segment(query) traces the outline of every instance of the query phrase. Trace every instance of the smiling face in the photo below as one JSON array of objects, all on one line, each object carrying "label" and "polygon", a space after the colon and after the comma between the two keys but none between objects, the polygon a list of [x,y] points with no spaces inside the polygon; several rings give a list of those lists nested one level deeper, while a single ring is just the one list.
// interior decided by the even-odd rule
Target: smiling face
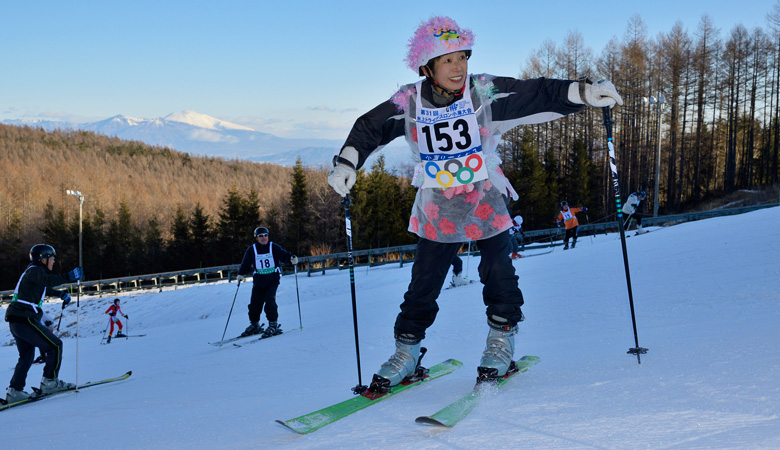
[{"label": "smiling face", "polygon": [[[452,91],[458,91],[462,89],[464,85],[468,71],[468,58],[465,51],[458,51],[437,57],[433,63],[433,71],[432,78],[438,85],[447,90]],[[429,69],[426,66],[425,70]]]}]

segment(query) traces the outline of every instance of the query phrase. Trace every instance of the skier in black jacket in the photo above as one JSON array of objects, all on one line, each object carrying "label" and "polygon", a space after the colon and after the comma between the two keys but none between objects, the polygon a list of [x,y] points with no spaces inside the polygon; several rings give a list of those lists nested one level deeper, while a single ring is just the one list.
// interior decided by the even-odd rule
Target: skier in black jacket
[{"label": "skier in black jacket", "polygon": [[72,298],[68,292],[52,289],[56,286],[82,279],[82,269],[77,267],[65,274],[57,275],[52,273],[56,253],[53,247],[43,244],[37,244],[30,249],[30,264],[21,276],[17,284],[11,304],[7,308],[5,318],[14,337],[19,354],[19,359],[7,390],[6,401],[10,403],[23,400],[31,396],[24,389],[28,372],[34,360],[36,346],[46,357],[40,387],[43,394],[75,388],[75,385],[58,379],[58,374],[61,366],[63,345],[62,341],[50,331],[42,320],[46,316],[42,308],[43,301],[46,296],[56,296],[62,299],[62,309],[66,307]]},{"label": "skier in black jacket", "polygon": [[[278,320],[278,310],[276,300],[276,293],[280,280],[280,264],[297,264],[298,258],[277,244],[270,242],[268,229],[264,227],[259,227],[254,230],[255,242],[246,250],[236,279],[241,280],[253,273],[253,285],[250,303],[248,307],[250,324],[241,336],[246,336],[262,333],[263,337],[275,336],[282,333]],[[268,328],[264,330],[259,323],[261,313],[264,309],[269,323]]]},{"label": "skier in black jacket", "polygon": [[437,300],[453,257],[464,241],[477,241],[481,254],[479,272],[489,331],[484,352],[478,368],[480,378],[494,379],[506,374],[512,363],[517,323],[523,319],[521,308],[524,301],[510,256],[511,248],[509,232],[511,217],[506,206],[506,197],[518,200],[518,195],[500,168],[501,158],[497,148],[503,133],[519,125],[544,123],[581,110],[587,106],[609,107],[623,102],[612,83],[547,79],[522,80],[468,72],[468,60],[471,56],[474,34],[450,18],[439,16],[421,24],[409,42],[406,63],[413,72],[424,79],[402,86],[393,96],[359,118],[350,132],[344,145],[334,158],[334,166],[327,181],[340,196],[347,195],[357,179],[357,173],[369,156],[398,137],[404,136],[417,162],[411,184],[418,188],[408,230],[419,236],[411,281],[395,323],[396,351],[373,377],[371,392],[384,391],[413,374],[420,356],[421,343],[438,312]]}]

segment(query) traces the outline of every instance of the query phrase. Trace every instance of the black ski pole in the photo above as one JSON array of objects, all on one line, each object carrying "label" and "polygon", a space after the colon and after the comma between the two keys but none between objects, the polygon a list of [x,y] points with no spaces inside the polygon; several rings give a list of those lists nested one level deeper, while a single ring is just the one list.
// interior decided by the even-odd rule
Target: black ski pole
[{"label": "black ski pole", "polygon": [[295,264],[294,267],[295,273],[296,293],[298,306],[299,316],[299,329],[303,329],[302,325],[301,310],[300,299],[298,283],[297,270],[297,264]]},{"label": "black ski pole", "polygon": [[347,253],[349,268],[351,295],[352,299],[353,321],[357,362],[358,384],[352,388],[352,392],[357,395],[366,391],[368,387],[362,384],[359,344],[359,338],[357,316],[356,296],[354,274],[354,263],[350,209],[351,199],[348,193],[341,202],[345,209],[345,217],[348,253]]},{"label": "black ski pole", "polygon": [[635,347],[629,349],[627,353],[636,355],[639,364],[641,364],[640,354],[646,354],[648,349],[639,346],[633,298],[630,278],[630,274],[624,226],[617,168],[615,152],[612,134],[612,123],[609,107],[602,107],[604,123],[606,129],[609,154],[614,193],[617,209],[617,219],[621,241],[630,308],[634,335]]},{"label": "black ski pole", "polygon": [[234,306],[237,296],[239,288],[240,288],[241,280],[238,280],[237,287],[231,307],[224,331],[221,339],[219,348],[221,349],[222,344],[221,342],[225,340],[224,339],[229,322]]},{"label": "black ski pole", "polygon": [[63,306],[58,322],[56,329],[57,332],[59,332],[60,326],[62,319],[62,318],[64,314],[64,306]]},{"label": "black ski pole", "polygon": [[107,324],[101,339],[100,344],[101,346],[103,343],[103,342],[105,339],[106,332],[107,332],[110,325],[110,317],[109,319],[109,323]]}]

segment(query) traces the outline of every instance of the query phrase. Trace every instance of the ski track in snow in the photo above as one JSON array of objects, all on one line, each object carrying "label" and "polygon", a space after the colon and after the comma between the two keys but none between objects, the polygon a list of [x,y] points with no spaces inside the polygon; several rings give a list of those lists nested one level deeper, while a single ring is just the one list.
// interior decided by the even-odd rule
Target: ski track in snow
[{"label": "ski track in snow", "polygon": [[[111,446],[133,449],[253,448],[286,449],[472,449],[493,447],[539,449],[780,449],[780,354],[773,345],[780,340],[780,295],[775,284],[780,276],[780,236],[766,225],[780,222],[780,207],[678,225],[627,240],[640,347],[650,348],[640,359],[625,353],[634,343],[620,240],[614,234],[580,238],[576,250],[513,260],[526,301],[514,356],[538,355],[542,361],[512,380],[498,393],[486,396],[470,415],[451,430],[414,424],[414,417],[433,413],[472,388],[487,331],[479,283],[442,291],[438,317],[423,344],[430,350],[423,361],[429,366],[451,357],[465,364],[453,373],[369,407],[309,435],[297,435],[272,421],[291,418],[351,397],[350,389],[358,383],[348,269],[298,275],[303,330],[299,328],[294,276],[283,277],[277,296],[284,335],[245,346],[209,346],[221,337],[237,286],[228,282],[121,294],[127,332],[148,336],[98,345],[109,320],[103,313],[115,296],[80,298],[79,341],[72,338],[77,327],[75,302],[66,309],[60,332],[67,331],[61,379],[84,382],[134,371],[130,379],[0,412],[3,448],[23,449],[56,448],[100,449]],[[355,269],[363,385],[394,350],[391,330],[409,280],[411,264]],[[246,326],[251,283],[241,284],[225,338],[238,335]],[[6,324],[0,327],[0,379],[9,380],[18,356]],[[478,256],[463,259],[470,278],[477,279]],[[26,388],[40,380],[42,365],[31,367]],[[61,310],[59,300],[44,306],[56,318]]]}]

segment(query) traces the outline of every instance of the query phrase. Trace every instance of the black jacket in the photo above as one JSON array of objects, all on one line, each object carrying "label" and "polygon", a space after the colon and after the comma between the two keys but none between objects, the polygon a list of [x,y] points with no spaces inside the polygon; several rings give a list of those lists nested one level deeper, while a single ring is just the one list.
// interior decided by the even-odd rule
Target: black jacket
[{"label": "black jacket", "polygon": [[[40,302],[45,290],[46,296],[52,296],[59,297],[62,292],[53,287],[68,283],[69,279],[65,274],[59,275],[54,274],[40,262],[31,263],[20,280],[17,298],[36,305]],[[6,310],[5,320],[9,322],[24,322],[29,318],[34,318],[37,322],[41,319],[43,312],[41,308],[34,308],[27,304],[21,303],[13,300]]]},{"label": "black jacket", "polygon": [[[490,105],[493,124],[499,125],[503,131],[507,131],[521,124],[541,123],[582,110],[586,105],[570,103],[568,99],[568,89],[572,81],[541,78],[524,80],[507,77],[496,77],[486,74],[472,75],[472,90],[474,77],[484,76],[489,77],[497,91],[495,99]],[[379,148],[405,134],[405,113],[399,110],[397,105],[390,98],[358,118],[349,134],[343,147],[350,146],[355,148],[359,154],[358,169],[364,165],[368,157]],[[429,80],[422,82],[422,98],[437,107],[447,106],[462,98],[462,95],[455,96],[445,104],[436,103]],[[410,88],[413,84],[404,87]]]}]

